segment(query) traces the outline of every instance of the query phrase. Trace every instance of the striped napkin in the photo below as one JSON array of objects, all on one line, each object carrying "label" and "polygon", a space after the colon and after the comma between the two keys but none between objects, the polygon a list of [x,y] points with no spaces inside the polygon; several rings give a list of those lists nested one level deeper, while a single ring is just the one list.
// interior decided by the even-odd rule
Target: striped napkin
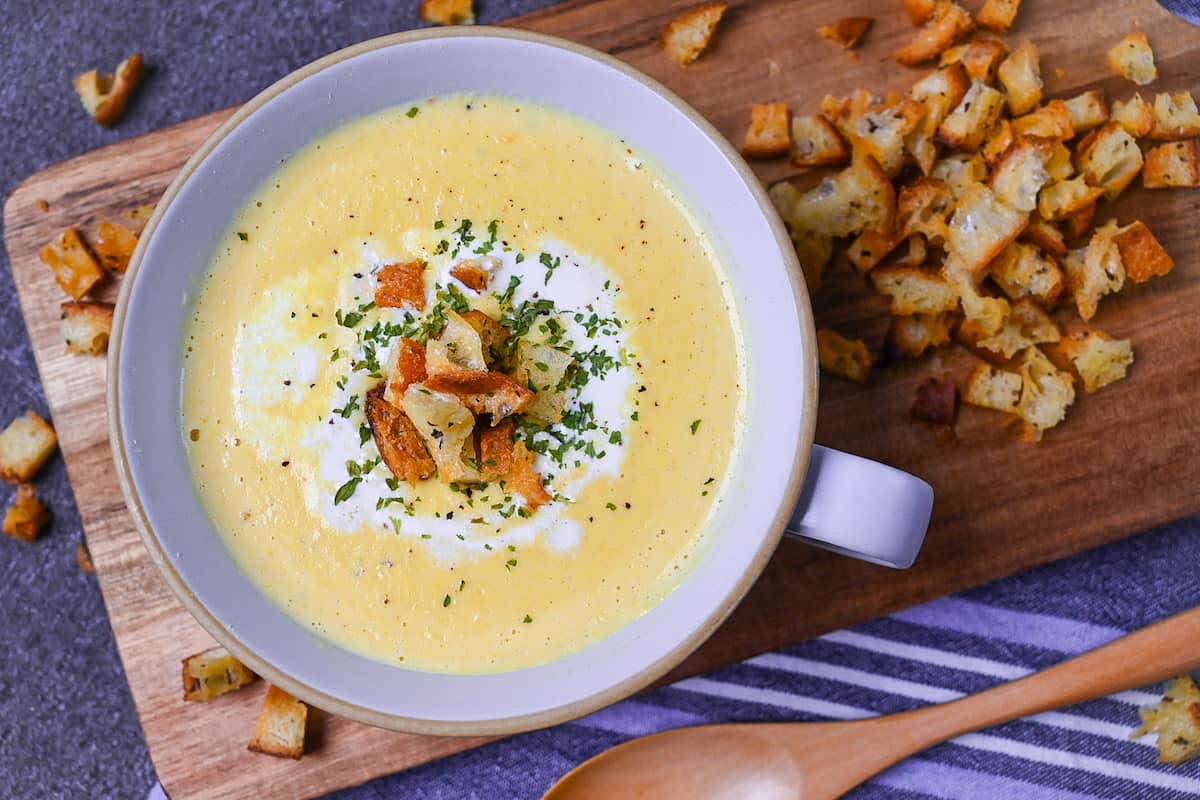
[{"label": "striped napkin", "polygon": [[[638,696],[571,723],[509,739],[336,793],[329,800],[440,800],[536,798],[574,765],[627,739],[675,727],[710,722],[852,719],[902,711],[957,698],[1051,665],[1199,603],[1200,523],[1199,517],[954,596],[936,600],[880,619]],[[1086,798],[1169,800],[1200,797],[1200,760],[1176,768],[1158,764],[1152,739],[1130,740],[1139,706],[1157,701],[1160,687],[1146,687],[963,736],[901,763],[849,795],[854,800],[941,798],[948,800],[1082,800]],[[1181,642],[1179,646],[1200,649],[1200,642]],[[157,787],[150,800],[165,800]]]}]

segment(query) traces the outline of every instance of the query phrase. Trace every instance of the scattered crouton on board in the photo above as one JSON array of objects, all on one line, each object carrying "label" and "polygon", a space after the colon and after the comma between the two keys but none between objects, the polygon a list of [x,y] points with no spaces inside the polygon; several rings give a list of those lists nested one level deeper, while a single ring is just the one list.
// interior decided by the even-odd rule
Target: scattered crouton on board
[{"label": "scattered crouton on board", "polygon": [[39,499],[33,486],[23,483],[18,486],[12,503],[6,511],[3,521],[3,533],[26,542],[36,541],[41,530],[49,519],[49,510]]},{"label": "scattered crouton on board", "polygon": [[112,127],[123,115],[130,97],[141,81],[143,73],[143,56],[139,53],[134,53],[118,65],[113,74],[102,73],[94,69],[76,76],[72,82],[84,107],[97,123],[105,127]]},{"label": "scattered crouton on board", "polygon": [[23,483],[31,480],[54,451],[58,443],[54,429],[35,411],[29,410],[25,415],[15,418],[0,435],[0,478],[13,483]]},{"label": "scattered crouton on board", "polygon": [[473,0],[423,0],[419,9],[419,16],[425,21],[438,25],[470,25],[475,23],[475,15],[473,5]]},{"label": "scattered crouton on board", "polygon": [[260,753],[299,760],[304,752],[307,706],[284,691],[274,686],[269,686],[262,709],[255,725],[248,749]]},{"label": "scattered crouton on board", "polygon": [[688,11],[669,22],[660,35],[659,46],[679,65],[685,67],[694,62],[707,47],[727,7],[726,3],[712,2]]}]

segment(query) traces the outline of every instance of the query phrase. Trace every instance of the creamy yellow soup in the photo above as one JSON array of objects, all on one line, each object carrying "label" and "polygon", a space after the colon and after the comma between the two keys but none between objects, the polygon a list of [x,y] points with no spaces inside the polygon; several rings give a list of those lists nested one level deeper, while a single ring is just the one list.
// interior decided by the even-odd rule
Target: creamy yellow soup
[{"label": "creamy yellow soup", "polygon": [[[336,644],[379,660],[437,672],[476,673],[527,668],[576,651],[633,621],[667,596],[701,554],[739,442],[744,389],[739,325],[718,257],[701,227],[658,170],[613,135],[567,114],[498,96],[446,96],[377,114],[332,130],[287,159],[239,212],[216,250],[185,334],[182,428],[198,495],[240,567],[278,607]],[[431,335],[430,315],[477,309],[571,355],[569,400],[560,423],[517,418],[552,501],[536,509],[502,484],[446,486],[435,477],[412,485],[395,479],[380,459],[362,408],[366,392],[387,378],[401,337]],[[424,259],[426,309],[376,307],[372,301],[382,266]],[[449,274],[463,258],[486,259],[492,276],[486,291],[474,292]]]}]

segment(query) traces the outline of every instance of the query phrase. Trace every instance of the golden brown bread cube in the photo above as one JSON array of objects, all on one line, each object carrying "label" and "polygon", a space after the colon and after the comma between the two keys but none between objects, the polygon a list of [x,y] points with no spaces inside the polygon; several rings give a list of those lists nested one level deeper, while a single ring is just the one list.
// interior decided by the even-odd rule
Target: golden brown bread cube
[{"label": "golden brown bread cube", "polygon": [[1067,180],[1056,181],[1045,186],[1039,193],[1037,211],[1042,218],[1049,221],[1056,221],[1065,219],[1085,208],[1093,206],[1095,202],[1104,192],[1103,187],[1089,185],[1085,177],[1081,175]]},{"label": "golden brown bread cube", "polygon": [[915,26],[920,25],[928,20],[933,14],[936,0],[902,0],[904,8],[911,22]]},{"label": "golden brown bread cube", "polygon": [[896,62],[907,65],[916,65],[932,59],[936,57],[973,29],[974,25],[969,12],[951,0],[936,0],[931,15],[909,44],[897,51],[894,55]]},{"label": "golden brown bread cube", "polygon": [[136,247],[138,239],[137,235],[127,227],[106,220],[100,223],[98,230],[98,236],[95,246],[95,252],[104,267],[110,271],[121,274],[125,272],[131,257]]},{"label": "golden brown bread cube", "polygon": [[751,109],[751,120],[745,136],[742,153],[748,157],[764,158],[788,154],[791,144],[788,111],[786,104],[782,103],[754,104]]},{"label": "golden brown bread cube", "polygon": [[54,271],[56,281],[65,292],[76,300],[82,299],[103,276],[104,272],[76,228],[68,228],[61,234],[57,244],[48,244],[39,251],[39,258]]},{"label": "golden brown bread cube", "polygon": [[980,152],[989,167],[993,167],[1005,154],[1014,141],[1011,123],[1008,119],[1002,118],[996,121],[981,146]]},{"label": "golden brown bread cube", "polygon": [[1156,96],[1154,104],[1154,122],[1149,134],[1150,138],[1162,140],[1172,140],[1192,138],[1200,136],[1200,112],[1195,101],[1190,92],[1184,91],[1171,94],[1161,93]]},{"label": "golden brown bread cube", "polygon": [[1118,250],[1121,263],[1127,276],[1136,283],[1142,283],[1153,277],[1168,275],[1174,267],[1174,261],[1150,231],[1146,225],[1139,220],[1117,230],[1112,240]]},{"label": "golden brown bread cube", "polygon": [[1126,276],[1119,250],[1113,240],[1117,229],[1115,223],[1111,223],[1095,231],[1086,247],[1069,251],[1063,262],[1063,267],[1069,289],[1081,318],[1087,322],[1095,315],[1099,301],[1104,295],[1117,292],[1124,286]]},{"label": "golden brown bread cube", "polygon": [[1028,221],[1028,214],[1013,208],[1000,201],[992,191],[982,184],[973,184],[961,197],[949,224],[949,233],[946,244],[947,252],[955,257],[956,261],[974,274],[978,274],[1023,231]]},{"label": "golden brown bread cube", "polygon": [[989,336],[975,339],[969,322],[964,324],[959,334],[969,341],[974,337],[973,346],[1009,359],[1021,351],[1039,344],[1059,342],[1061,338],[1061,333],[1056,323],[1043,309],[1027,297],[1014,302],[1000,329]]},{"label": "golden brown bread cube", "polygon": [[1140,86],[1147,85],[1157,79],[1158,75],[1153,52],[1147,38],[1143,32],[1135,31],[1129,33],[1108,51],[1108,60],[1113,71]]},{"label": "golden brown bread cube", "polygon": [[950,342],[952,329],[958,318],[954,312],[947,311],[934,314],[918,314],[892,317],[889,334],[890,340],[898,353],[911,358],[918,358],[927,350]]},{"label": "golden brown bread cube", "polygon": [[988,267],[988,274],[1010,299],[1016,300],[1031,296],[1044,306],[1052,306],[1061,294],[1065,286],[1065,278],[1056,261],[1034,245],[1019,241],[1010,244]]},{"label": "golden brown bread cube", "polygon": [[377,283],[374,301],[379,308],[399,308],[411,304],[418,310],[423,310],[425,303],[425,292],[424,277],[425,265],[422,261],[414,260],[390,264],[382,267],[376,274]]},{"label": "golden brown bread cube", "polygon": [[979,149],[1004,108],[1004,94],[976,80],[953,111],[942,121],[937,130],[937,139],[956,150],[973,152]]},{"label": "golden brown bread cube", "polygon": [[205,702],[248,685],[256,679],[256,675],[223,647],[218,646],[190,656],[182,660],[182,684],[184,700]]},{"label": "golden brown bread cube", "polygon": [[251,739],[248,745],[249,750],[270,755],[300,759],[304,752],[307,706],[275,686],[269,686],[267,693]]},{"label": "golden brown bread cube", "polygon": [[793,117],[791,124],[791,162],[797,166],[835,165],[847,163],[850,158],[850,150],[836,128],[830,121],[819,115]]},{"label": "golden brown bread cube", "polygon": [[1051,180],[1045,165],[1051,157],[1053,141],[1033,137],[1023,137],[1016,141],[994,167],[991,182],[992,191],[1000,202],[1018,211],[1030,212],[1036,209],[1038,195],[1044,185]]},{"label": "golden brown bread cube", "polygon": [[1200,689],[1188,674],[1177,676],[1170,684],[1162,700],[1158,704],[1139,710],[1143,725],[1131,735],[1137,737],[1149,734],[1156,734],[1160,762],[1177,765],[1200,755]]},{"label": "golden brown bread cube", "polygon": [[3,533],[26,542],[32,542],[36,540],[42,528],[49,519],[49,511],[37,497],[34,486],[23,483],[18,485],[15,497],[5,514],[3,522]]},{"label": "golden brown bread cube", "polygon": [[73,353],[88,355],[100,355],[106,352],[113,320],[114,307],[112,303],[67,301],[60,304],[61,331],[68,350]]},{"label": "golden brown bread cube", "polygon": [[116,123],[123,114],[130,97],[141,80],[143,72],[143,56],[139,53],[133,53],[118,65],[113,74],[101,73],[94,69],[76,76],[72,82],[85,108],[95,121],[105,127],[109,127]]},{"label": "golden brown bread cube", "polygon": [[723,2],[712,2],[686,12],[673,20],[665,27],[660,36],[659,45],[678,64],[685,67],[696,60],[708,45],[727,7]]},{"label": "golden brown bread cube", "polygon": [[900,316],[916,314],[934,314],[956,310],[959,298],[956,288],[939,274],[910,266],[888,266],[878,268],[871,273],[871,278],[877,292],[891,298],[891,314]]},{"label": "golden brown bread cube", "polygon": [[1136,137],[1148,136],[1155,124],[1155,113],[1154,106],[1142,98],[1139,93],[1135,93],[1132,97],[1125,101],[1119,100],[1113,102],[1111,113],[1111,119],[1119,123],[1127,132]]},{"label": "golden brown bread cube", "polygon": [[1193,187],[1200,186],[1200,141],[1193,139],[1167,143],[1149,150],[1145,154],[1145,164],[1143,174],[1143,186],[1149,189],[1179,187]]},{"label": "golden brown bread cube", "polygon": [[1035,346],[1024,351],[1021,366],[1022,389],[1018,412],[1024,422],[1024,440],[1029,441],[1040,441],[1045,430],[1055,427],[1065,419],[1067,410],[1075,399],[1072,375],[1060,370]]},{"label": "golden brown bread cube", "polygon": [[980,38],[967,41],[942,52],[938,63],[944,66],[955,63],[962,64],[969,78],[994,87],[998,68],[1009,52],[1008,46],[1000,40],[989,38]]},{"label": "golden brown bread cube", "polygon": [[1134,179],[1143,167],[1143,157],[1135,139],[1118,123],[1110,122],[1087,134],[1077,145],[1074,160],[1076,168],[1089,184],[1103,187],[1105,199],[1114,201]]},{"label": "golden brown bread cube", "polygon": [[1135,361],[1130,339],[1117,340],[1098,330],[1084,332],[1077,332],[1063,339],[1058,347],[1072,362],[1088,393],[1093,393],[1112,383],[1125,378],[1129,367]]},{"label": "golden brown bread cube", "polygon": [[1066,140],[1074,137],[1075,131],[1072,124],[1070,111],[1062,100],[1054,99],[1043,106],[1012,121],[1014,136],[1035,136],[1052,139]]},{"label": "golden brown bread cube", "polygon": [[1084,92],[1064,102],[1071,120],[1072,126],[1077,135],[1097,127],[1108,121],[1109,117],[1109,109],[1103,91],[1096,89]]},{"label": "golden brown bread cube", "polygon": [[819,361],[821,368],[831,373],[859,383],[865,382],[875,359],[863,341],[848,339],[829,329],[818,329],[817,334]]},{"label": "golden brown bread cube", "polygon": [[973,405],[1010,414],[1017,414],[1021,396],[1022,378],[1017,373],[999,369],[985,363],[976,365],[966,380],[963,395],[964,402]]},{"label": "golden brown bread cube", "polygon": [[53,452],[57,444],[57,438],[54,429],[35,411],[29,410],[25,415],[14,419],[0,435],[0,478],[13,483],[22,483],[31,480]]},{"label": "golden brown bread cube", "polygon": [[971,81],[962,63],[954,63],[940,68],[914,84],[908,95],[923,106],[925,112],[915,131],[906,138],[905,145],[924,175],[931,175],[939,154],[939,148],[935,138],[939,127],[943,121],[959,103],[970,87]]},{"label": "golden brown bread cube", "polygon": [[473,0],[423,0],[419,9],[419,16],[425,21],[439,25],[471,25],[475,23]]},{"label": "golden brown bread cube", "polygon": [[1058,256],[1065,255],[1067,251],[1062,232],[1058,228],[1042,219],[1039,215],[1031,215],[1029,223],[1020,238],[1035,245],[1047,254]]},{"label": "golden brown bread cube", "polygon": [[997,73],[1000,83],[1004,86],[1008,107],[1012,116],[1020,116],[1034,109],[1040,102],[1042,98],[1043,83],[1040,76],[1039,56],[1037,48],[1031,40],[1026,40],[1000,64]]},{"label": "golden brown bread cube", "polygon": [[847,49],[852,49],[862,38],[874,22],[874,18],[858,16],[841,18],[833,26],[822,26],[817,29],[818,34],[825,38],[835,42]]},{"label": "golden brown bread cube", "polygon": [[1001,33],[1007,32],[1012,25],[1019,11],[1021,0],[986,0],[977,15],[977,20],[980,26]]}]

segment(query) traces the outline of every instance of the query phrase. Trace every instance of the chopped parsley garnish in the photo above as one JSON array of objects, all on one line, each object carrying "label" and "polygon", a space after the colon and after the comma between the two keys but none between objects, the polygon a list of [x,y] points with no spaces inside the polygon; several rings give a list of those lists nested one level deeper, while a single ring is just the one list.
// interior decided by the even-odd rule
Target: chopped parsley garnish
[{"label": "chopped parsley garnish", "polygon": [[701,424],[702,420],[701,419],[697,419],[692,421],[690,426],[691,432],[694,436]]},{"label": "chopped parsley garnish", "polygon": [[344,419],[349,419],[354,411],[359,409],[359,398],[357,394],[351,395],[349,399],[343,407],[333,409],[333,413],[337,414]]},{"label": "chopped parsley garnish", "polygon": [[444,597],[441,605],[445,608],[450,606],[452,601],[451,596],[447,593]]},{"label": "chopped parsley garnish", "polygon": [[544,280],[544,284],[548,285],[552,277],[554,272],[561,264],[561,257],[551,257],[547,252],[542,252],[539,257],[539,261],[547,270]]},{"label": "chopped parsley garnish", "polygon": [[528,624],[532,623],[533,619],[530,614],[526,614],[523,619],[523,624]]},{"label": "chopped parsley garnish", "polygon": [[406,113],[406,117],[413,118],[419,113],[419,108],[415,106],[410,107]]},{"label": "chopped parsley garnish", "polygon": [[359,475],[355,475],[339,487],[335,494],[334,501],[335,506],[349,499],[355,492],[362,479]]},{"label": "chopped parsley garnish", "polygon": [[481,243],[473,252],[478,255],[484,255],[490,253],[494,248],[497,240],[498,230],[498,220],[492,220],[489,224],[487,230],[488,230],[489,238]]},{"label": "chopped parsley garnish", "polygon": [[512,568],[516,567],[518,563],[516,559],[509,559],[505,565],[507,569],[511,570]]},{"label": "chopped parsley garnish", "polygon": [[444,228],[444,222],[441,220],[436,220],[433,224],[433,229],[438,230]]},{"label": "chopped parsley garnish", "polygon": [[361,425],[359,430],[360,442],[360,446],[365,445],[368,441],[372,439],[372,430],[367,424]]},{"label": "chopped parsley garnish", "polygon": [[453,250],[452,257],[456,257],[462,247],[469,247],[471,243],[475,240],[475,235],[471,232],[473,223],[470,219],[463,219],[458,227],[452,233],[458,237],[459,243]]},{"label": "chopped parsley garnish", "polygon": [[610,502],[606,503],[606,505],[607,510],[611,510],[616,511],[617,507],[614,503]]},{"label": "chopped parsley garnish", "polygon": [[238,238],[243,242],[248,241],[248,233],[240,230],[237,234]]}]

